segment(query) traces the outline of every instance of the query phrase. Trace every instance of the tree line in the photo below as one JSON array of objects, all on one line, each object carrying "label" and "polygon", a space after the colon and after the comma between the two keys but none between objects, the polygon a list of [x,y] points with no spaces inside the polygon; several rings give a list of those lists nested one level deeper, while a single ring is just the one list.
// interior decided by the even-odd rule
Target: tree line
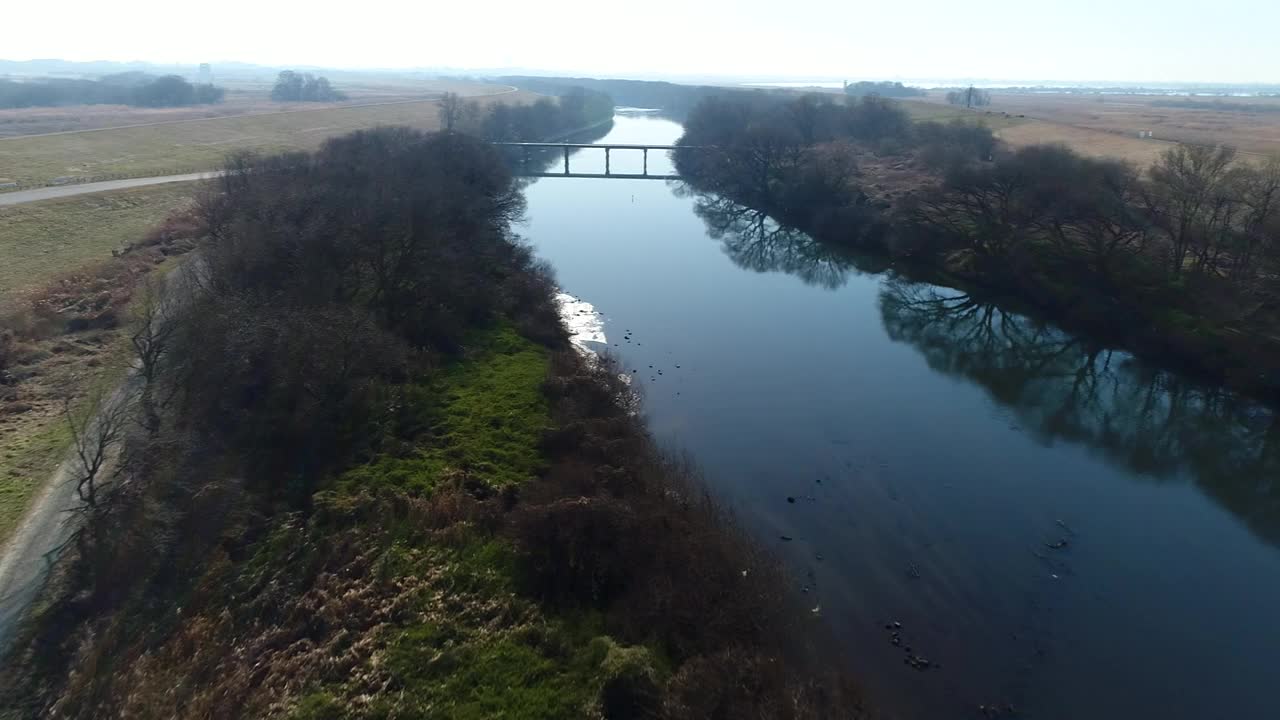
[{"label": "tree line", "polygon": [[607,94],[576,87],[562,90],[557,98],[540,98],[533,103],[523,104],[494,103],[485,105],[473,100],[467,100],[454,93],[445,93],[439,102],[439,116],[442,129],[471,134],[490,141],[507,142],[530,142],[548,140],[609,121],[613,117],[614,105],[612,98]]},{"label": "tree line", "polygon": [[746,90],[734,90],[722,87],[690,85],[658,81],[648,81],[617,79],[512,76],[501,78],[497,80],[531,91],[561,96],[575,88],[581,88],[591,92],[609,95],[618,105],[643,108],[660,109],[667,115],[682,119],[705,98],[729,94],[749,96],[753,95],[780,94],[786,91]]},{"label": "tree line", "polygon": [[[760,208],[827,241],[857,244],[1011,291],[1049,311],[1058,319],[1261,393],[1280,394],[1280,188],[1280,159],[1259,164],[1240,162],[1229,147],[1178,146],[1168,150],[1154,166],[1143,170],[1120,161],[1084,157],[1062,146],[1033,146],[1014,150],[1000,149],[986,127],[965,123],[914,123],[888,100],[870,97],[842,106],[814,97],[792,101],[708,99],[691,116],[680,144],[715,147],[714,151],[681,150],[676,161],[696,186]],[[911,197],[890,204],[868,190],[878,179],[861,174],[860,162],[886,158],[917,169],[919,177]]]},{"label": "tree line", "polygon": [[914,153],[936,166],[974,161],[991,156],[996,142],[988,129],[970,124],[912,123],[908,115],[890,100],[872,94],[840,103],[833,96],[813,94],[786,101],[767,95],[739,96],[730,95],[707,98],[688,118],[676,157],[677,166],[697,189],[718,193],[766,211],[785,222],[822,235],[881,235],[887,218],[878,204],[862,187],[860,161],[866,154],[902,155]]},{"label": "tree line", "polygon": [[852,97],[860,97],[868,95],[878,95],[882,97],[896,98],[919,97],[927,94],[924,90],[916,87],[907,86],[900,82],[888,81],[875,82],[871,81],[861,81],[845,85],[844,90],[845,94]]},{"label": "tree line", "polygon": [[223,88],[208,84],[194,84],[179,75],[152,76],[142,73],[123,73],[96,80],[78,80],[53,78],[24,81],[0,80],[0,108],[48,107],[87,104],[113,104],[146,107],[177,107],[221,102],[225,95]]},{"label": "tree line", "polygon": [[333,102],[347,99],[347,95],[335,89],[327,78],[309,73],[300,73],[290,70],[283,70],[279,74],[270,94],[271,99],[278,102]]}]

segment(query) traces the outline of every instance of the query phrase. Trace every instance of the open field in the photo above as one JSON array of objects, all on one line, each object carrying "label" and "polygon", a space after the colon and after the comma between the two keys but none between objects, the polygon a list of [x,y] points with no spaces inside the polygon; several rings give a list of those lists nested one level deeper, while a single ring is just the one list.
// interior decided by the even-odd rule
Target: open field
[{"label": "open field", "polygon": [[919,120],[936,120],[944,122],[954,119],[969,119],[987,124],[998,137],[1014,147],[1046,143],[1062,143],[1085,155],[1119,158],[1143,167],[1152,163],[1162,152],[1173,144],[1167,141],[1134,137],[1034,118],[1027,114],[998,109],[971,110],[938,102],[920,100],[902,102],[913,117]]},{"label": "open field", "polygon": [[265,80],[227,81],[227,98],[219,104],[172,108],[149,108],[118,105],[86,105],[13,109],[0,109],[0,139],[16,136],[99,129],[164,122],[303,110],[317,110],[385,102],[432,99],[449,90],[465,96],[487,95],[502,89],[493,85],[464,81],[442,80],[418,80],[389,78],[384,80],[361,80],[341,83],[340,89],[351,98],[345,102],[325,103],[282,103],[269,100],[272,82]]},{"label": "open field", "polygon": [[146,231],[174,211],[189,204],[197,185],[193,183],[178,183],[32,203],[13,207],[0,207],[0,255],[4,260],[0,265],[0,305],[26,290],[40,287],[57,277],[81,267],[109,258],[112,250],[140,239]]},{"label": "open field", "polygon": [[[209,169],[219,166],[228,152],[240,150],[267,152],[314,149],[328,138],[376,125],[405,125],[430,131],[438,126],[437,105],[434,99],[369,105],[351,105],[291,112],[217,118],[84,132],[0,139],[0,183],[6,179],[24,184],[44,184],[57,178],[116,174],[161,175]],[[476,98],[483,103],[497,102],[518,103],[531,101],[536,95],[524,92],[503,92],[494,85],[495,94]]]},{"label": "open field", "polygon": [[[1280,153],[1280,98],[1254,98],[1179,97],[1146,95],[1110,95],[1075,93],[1019,93],[992,91],[992,106],[973,112],[945,104],[944,93],[933,90],[925,100],[910,103],[920,114],[949,112],[1021,120],[1005,128],[992,124],[1000,137],[1015,146],[1058,141],[1086,154],[1119,157],[1145,166],[1174,143],[1234,145],[1246,159]],[[1138,138],[1139,131],[1152,131],[1153,138]],[[923,106],[936,106],[939,110],[928,110]]]},{"label": "open field", "polygon": [[0,138],[63,132],[69,132],[183,120],[192,120],[304,109],[311,110],[338,107],[356,103],[277,103],[259,98],[244,97],[228,100],[220,104],[170,108],[143,108],[119,105],[86,105],[13,109],[0,109]]}]

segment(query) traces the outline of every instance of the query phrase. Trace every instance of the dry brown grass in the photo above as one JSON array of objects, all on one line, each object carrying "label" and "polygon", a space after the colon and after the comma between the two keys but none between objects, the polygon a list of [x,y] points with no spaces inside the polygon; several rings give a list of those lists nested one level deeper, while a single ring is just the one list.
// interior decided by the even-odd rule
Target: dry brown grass
[{"label": "dry brown grass", "polygon": [[1038,144],[1063,144],[1086,156],[1117,158],[1130,162],[1140,167],[1149,167],[1164,152],[1177,144],[1172,142],[1154,139],[1140,139],[1102,131],[1038,120],[1029,120],[1021,124],[996,131],[996,136],[1015,148]]},{"label": "dry brown grass", "polygon": [[87,105],[14,109],[0,109],[0,138],[63,132],[73,132],[126,126],[276,112],[304,109],[317,110],[359,103],[276,103],[263,99],[243,98],[214,105],[173,108],[143,108],[120,105]]},{"label": "dry brown grass", "polygon": [[[1022,121],[997,130],[998,135],[1015,147],[1039,143],[1062,143],[1086,155],[1117,157],[1145,166],[1175,143],[1211,145],[1224,144],[1236,147],[1247,160],[1280,153],[1280,110],[1280,98],[1226,98],[1232,105],[1258,106],[1258,112],[1204,108],[1162,107],[1156,103],[1172,100],[1190,100],[1209,103],[1218,98],[1176,98],[1142,95],[1105,95],[1054,93],[1012,93],[992,92],[992,105],[982,111]],[[920,106],[936,105],[937,110],[918,108],[921,113],[980,113],[946,105],[942,92],[934,91],[923,101],[908,104]],[[1154,138],[1138,138],[1139,131],[1153,131]]]},{"label": "dry brown grass", "polygon": [[148,108],[119,105],[89,105],[12,109],[0,109],[0,138],[60,132],[72,132],[157,123],[306,110],[320,110],[378,103],[432,99],[445,92],[455,92],[466,97],[487,95],[502,90],[500,86],[472,82],[439,80],[407,81],[388,80],[341,84],[341,88],[349,97],[348,101],[329,103],[282,103],[269,100],[271,84],[265,81],[229,87],[226,101],[213,105],[173,108]]},{"label": "dry brown grass", "polygon": [[[26,184],[42,184],[57,178],[117,174],[140,175],[164,175],[219,167],[229,152],[247,150],[267,153],[317,149],[325,140],[357,130],[383,125],[400,125],[428,131],[438,129],[437,103],[433,100],[368,104],[185,121],[62,134],[26,136],[0,139],[0,165],[6,178]],[[476,98],[482,103],[529,103],[538,96],[532,93],[514,92]]]}]

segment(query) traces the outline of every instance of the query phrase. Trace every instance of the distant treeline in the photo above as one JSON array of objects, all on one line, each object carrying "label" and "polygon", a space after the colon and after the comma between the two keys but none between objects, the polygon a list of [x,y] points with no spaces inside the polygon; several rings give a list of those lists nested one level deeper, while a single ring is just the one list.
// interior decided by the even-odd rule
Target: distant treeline
[{"label": "distant treeline", "polygon": [[1233,102],[1221,100],[1213,100],[1207,101],[1188,99],[1167,99],[1154,101],[1150,104],[1154,107],[1160,107],[1250,113],[1280,113],[1280,104]]},{"label": "distant treeline", "polygon": [[490,141],[511,142],[531,142],[555,139],[611,120],[614,112],[614,100],[607,94],[576,87],[558,89],[559,98],[541,98],[530,104],[514,104],[498,103],[483,105],[475,101],[468,101],[453,93],[447,93],[440,101],[441,127],[478,136]]},{"label": "distant treeline", "polygon": [[153,76],[142,73],[131,72],[108,76],[95,80],[78,80],[53,78],[24,81],[0,80],[0,108],[48,107],[74,105],[111,104],[147,107],[174,107],[218,103],[224,98],[225,89],[208,84],[194,84],[177,75]]},{"label": "distant treeline", "polygon": [[900,82],[885,81],[881,82],[862,81],[846,85],[844,91],[848,96],[859,97],[867,95],[878,95],[884,97],[896,98],[915,97],[923,96],[927,94],[923,89],[904,85]]},{"label": "distant treeline", "polygon": [[[1280,158],[1261,166],[1236,162],[1231,149],[1188,146],[1172,147],[1147,173],[1120,161],[1084,157],[1062,146],[1035,146],[992,154],[995,142],[986,128],[968,124],[912,124],[905,113],[889,101],[868,97],[850,106],[835,105],[816,97],[789,102],[708,100],[689,117],[681,144],[716,147],[714,152],[689,150],[677,153],[678,166],[694,185],[760,208],[827,241],[857,245],[1009,292],[1032,302],[1064,323],[1168,361],[1172,359],[1251,391],[1280,398]],[[879,178],[864,176],[860,164],[887,158],[918,173],[917,189],[890,212],[871,189]]]},{"label": "distant treeline", "polygon": [[685,85],[666,82],[613,79],[535,77],[512,76],[497,79],[501,82],[508,83],[530,91],[557,95],[572,87],[578,87],[609,95],[618,105],[625,106],[662,109],[668,114],[678,117],[683,117],[706,97],[737,94],[746,95],[762,95],[786,92],[751,89],[738,89],[710,86]]},{"label": "distant treeline", "polygon": [[285,70],[280,72],[271,93],[271,99],[280,102],[328,102],[346,100],[347,96],[333,88],[329,80],[325,77]]}]

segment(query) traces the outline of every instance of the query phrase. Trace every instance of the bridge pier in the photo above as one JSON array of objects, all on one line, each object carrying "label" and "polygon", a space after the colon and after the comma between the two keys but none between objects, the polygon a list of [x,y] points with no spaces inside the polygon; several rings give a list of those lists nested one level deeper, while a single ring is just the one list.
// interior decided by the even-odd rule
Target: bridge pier
[{"label": "bridge pier", "polygon": [[566,144],[563,149],[564,151],[564,175],[570,175],[569,165],[570,147]]},{"label": "bridge pier", "polygon": [[643,156],[643,170],[642,174],[646,175],[648,174],[647,169],[647,158],[648,148],[643,148],[642,152]]},{"label": "bridge pier", "polygon": [[611,148],[605,147],[605,173],[606,175],[610,174],[610,154]]}]

